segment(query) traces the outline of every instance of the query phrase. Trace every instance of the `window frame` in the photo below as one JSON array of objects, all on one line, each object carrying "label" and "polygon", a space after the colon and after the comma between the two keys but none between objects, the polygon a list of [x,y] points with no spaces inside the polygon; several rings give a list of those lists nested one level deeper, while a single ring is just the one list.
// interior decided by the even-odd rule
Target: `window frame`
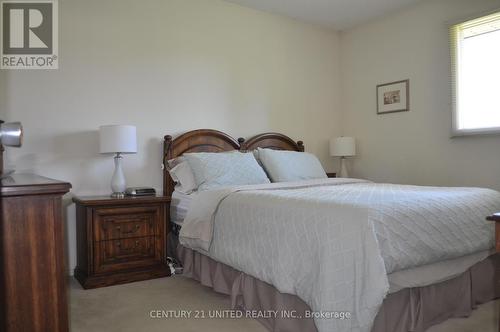
[{"label": "window frame", "polygon": [[451,77],[452,99],[452,122],[451,137],[469,136],[478,135],[500,135],[500,126],[496,127],[490,127],[470,129],[460,129],[458,126],[459,100],[459,82],[460,70],[459,66],[461,55],[461,48],[460,41],[464,39],[461,35],[461,26],[468,22],[484,18],[493,15],[500,15],[500,8],[495,10],[473,16],[450,24],[449,29],[450,50],[451,58]]}]

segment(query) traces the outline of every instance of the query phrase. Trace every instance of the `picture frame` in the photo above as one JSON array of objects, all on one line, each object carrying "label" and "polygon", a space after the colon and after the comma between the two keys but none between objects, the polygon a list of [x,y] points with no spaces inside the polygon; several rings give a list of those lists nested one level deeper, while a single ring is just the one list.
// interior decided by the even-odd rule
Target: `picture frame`
[{"label": "picture frame", "polygon": [[377,114],[383,114],[401,112],[405,112],[410,110],[409,105],[409,79],[398,81],[382,84],[376,85],[377,105]]}]

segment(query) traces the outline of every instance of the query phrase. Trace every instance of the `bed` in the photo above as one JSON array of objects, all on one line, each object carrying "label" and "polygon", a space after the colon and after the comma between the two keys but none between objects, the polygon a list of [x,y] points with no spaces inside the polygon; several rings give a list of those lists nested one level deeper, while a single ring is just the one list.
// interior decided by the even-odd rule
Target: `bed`
[{"label": "bed", "polygon": [[[450,317],[468,315],[476,305],[497,298],[500,293],[495,286],[495,268],[499,266],[498,258],[488,251],[493,245],[493,229],[481,227],[475,230],[460,225],[460,219],[469,214],[472,219],[482,221],[496,203],[498,193],[479,189],[430,189],[426,187],[382,186],[361,181],[337,179],[320,183],[294,184],[289,188],[258,188],[218,191],[219,198],[199,198],[197,205],[214,200],[219,219],[212,226],[213,238],[206,243],[189,243],[176,246],[177,254],[184,266],[184,273],[217,291],[231,296],[233,307],[250,312],[275,313],[256,317],[271,331],[421,331]],[[328,240],[340,232],[327,229],[332,221],[322,220],[334,214],[347,215],[353,220],[364,220],[367,207],[365,198],[352,203],[363,191],[366,197],[383,197],[374,204],[383,206],[383,202],[412,205],[413,199],[421,199],[421,207],[458,221],[458,228],[466,242],[455,248],[473,246],[466,252],[455,252],[452,238],[447,245],[443,238],[430,236],[427,245],[431,249],[418,256],[410,252],[411,259],[402,259],[405,247],[421,249],[419,241],[412,244],[411,235],[406,242],[389,235],[385,240],[371,236],[390,233],[395,224],[376,223],[376,231],[362,223],[351,223],[353,228],[344,232],[352,235]],[[165,136],[164,151],[164,163],[188,152],[220,152],[232,150],[251,151],[257,148],[265,148],[303,152],[304,145],[278,133],[260,134],[247,140],[235,139],[224,133],[213,130],[195,130],[177,137]],[[314,213],[306,208],[314,203],[315,211],[326,210],[322,215],[314,216],[313,226],[321,230],[317,238],[311,238],[309,228],[287,233],[288,228],[261,230],[269,225],[279,225],[295,218],[294,231],[304,226],[299,216],[309,218]],[[174,192],[174,183],[166,169],[164,175],[164,191],[168,196]],[[286,208],[280,213],[270,210],[288,200],[293,201],[297,209]],[[390,220],[386,215],[395,213],[391,204],[377,211],[381,215],[380,220]],[[406,226],[410,228],[419,221],[420,211],[417,207]],[[264,252],[260,251],[270,242],[265,236],[270,236],[281,244]],[[319,243],[323,249],[312,251],[308,249],[310,243]],[[340,249],[350,253],[344,257],[332,258]],[[455,233],[449,225],[435,233]],[[385,256],[373,254],[385,245]],[[434,197],[438,203],[436,207],[429,203],[429,197]],[[340,263],[345,265],[343,271],[334,273]],[[269,220],[274,216],[273,223],[259,224],[262,220]],[[401,202],[400,196],[406,193],[409,200]],[[177,243],[172,231],[169,243]],[[308,273],[318,267],[324,272]],[[446,207],[441,207],[444,196],[447,200]],[[251,211],[262,211],[263,215],[257,216]],[[483,205],[485,200],[492,200],[488,206]],[[426,230],[411,229],[418,234]],[[190,231],[188,227],[183,227],[186,234]],[[491,237],[483,235],[491,230]],[[311,282],[311,275],[318,282]],[[327,239],[320,238],[329,233]],[[343,293],[338,290],[350,290]]]}]

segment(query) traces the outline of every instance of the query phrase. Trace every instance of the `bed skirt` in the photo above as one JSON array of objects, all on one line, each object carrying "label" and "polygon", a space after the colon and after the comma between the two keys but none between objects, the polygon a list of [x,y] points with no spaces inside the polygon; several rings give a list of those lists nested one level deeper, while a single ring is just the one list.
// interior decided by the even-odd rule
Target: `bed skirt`
[{"label": "bed skirt", "polygon": [[[404,289],[388,295],[385,299],[373,325],[372,332],[423,332],[429,327],[452,317],[467,317],[478,304],[484,303],[499,297],[500,293],[499,287],[495,287],[495,268],[500,268],[500,260],[498,255],[494,255],[478,263],[459,276],[444,282],[423,287]],[[305,311],[311,311],[308,305],[295,295],[279,293],[273,286],[190,249],[179,245],[177,249],[177,254],[184,267],[184,275],[198,281],[202,284],[212,288],[217,292],[229,295],[233,309],[266,312],[273,310],[280,312],[296,313],[297,316],[303,316]],[[317,332],[313,319],[283,318],[279,313],[276,317],[261,317],[257,318],[269,331],[280,332]]]}]

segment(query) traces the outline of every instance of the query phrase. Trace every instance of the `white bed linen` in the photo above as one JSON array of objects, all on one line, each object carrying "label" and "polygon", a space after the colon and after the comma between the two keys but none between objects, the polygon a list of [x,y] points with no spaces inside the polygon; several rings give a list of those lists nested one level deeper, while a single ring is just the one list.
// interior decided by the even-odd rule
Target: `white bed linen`
[{"label": "white bed linen", "polygon": [[318,318],[314,321],[319,331],[369,331],[375,316],[389,288],[387,273],[457,257],[491,248],[493,244],[493,227],[484,221],[484,216],[500,208],[500,193],[488,189],[470,188],[441,188],[378,184],[352,179],[327,179],[323,180],[303,181],[299,184],[273,184],[261,186],[249,186],[199,193],[189,212],[179,236],[182,244],[206,254],[219,261],[273,285],[281,292],[299,295],[315,312],[348,311],[353,315],[351,320],[325,319]]},{"label": "white bed linen", "polygon": [[174,190],[171,197],[170,212],[170,221],[177,224],[181,226],[186,216],[191,203],[196,195],[196,193],[194,192],[190,194],[186,194],[180,191]]},{"label": "white bed linen", "polygon": [[[489,250],[485,250],[458,258],[438,262],[394,272],[388,275],[388,280],[390,288],[388,293],[393,293],[405,288],[421,287],[445,281],[453,278],[463,273],[477,263],[483,260],[493,252]],[[188,194],[174,190],[172,197],[170,211],[170,221],[175,223],[181,227],[190,205],[196,193]]]},{"label": "white bed linen", "polygon": [[475,264],[483,260],[494,252],[487,250],[453,259],[438,262],[398,271],[392,273],[388,275],[388,279],[390,287],[389,293],[394,293],[405,288],[422,287],[446,281],[458,276],[466,271]]}]

